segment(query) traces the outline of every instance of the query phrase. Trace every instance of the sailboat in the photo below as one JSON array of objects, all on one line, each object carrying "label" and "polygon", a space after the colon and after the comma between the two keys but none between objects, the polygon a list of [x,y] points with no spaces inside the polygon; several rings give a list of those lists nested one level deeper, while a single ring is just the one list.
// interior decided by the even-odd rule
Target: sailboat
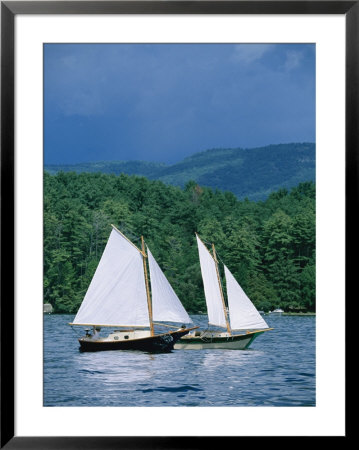
[{"label": "sailboat", "polygon": [[[107,350],[139,350],[151,352],[167,352],[172,350],[176,341],[197,327],[188,328],[184,325],[169,325],[161,322],[166,322],[186,324],[193,323],[178,297],[153,256],[141,237],[142,248],[140,249],[127,238],[122,232],[112,225],[112,229],[106,246],[91,282],[81,305],[71,325],[93,327],[86,329],[86,335],[79,339],[80,351],[89,352]],[[104,327],[115,328],[107,337],[100,337],[100,330]],[[167,327],[165,332],[155,333],[155,325]],[[149,267],[151,287],[150,291],[147,268],[147,259]]]},{"label": "sailboat", "polygon": [[233,349],[242,350],[248,348],[255,338],[261,334],[272,329],[267,324],[227,267],[223,263],[226,281],[228,308],[226,305],[220,277],[219,265],[214,244],[212,244],[212,254],[196,233],[197,242],[202,276],[207,307],[208,321],[208,325],[223,328],[227,331],[218,331],[208,328],[207,330],[192,332],[182,337],[175,345],[174,349]]}]

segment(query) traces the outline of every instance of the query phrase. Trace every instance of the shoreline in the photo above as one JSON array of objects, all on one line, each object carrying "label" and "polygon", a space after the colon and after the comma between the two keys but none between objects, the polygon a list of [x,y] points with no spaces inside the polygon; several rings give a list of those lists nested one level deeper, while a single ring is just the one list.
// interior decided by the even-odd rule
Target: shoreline
[{"label": "shoreline", "polygon": [[[300,313],[285,312],[281,313],[263,313],[263,315],[269,316],[273,315],[274,316],[316,316],[316,313],[314,312]],[[57,312],[48,312],[44,311],[43,314],[46,315],[61,315],[65,314],[69,315],[70,314],[74,315],[74,313],[62,312],[61,313]],[[201,313],[193,313],[189,315],[206,315],[206,313],[199,312]]]},{"label": "shoreline", "polygon": [[316,316],[316,314],[315,312],[299,313],[288,312],[284,312],[282,313],[266,313],[263,315],[270,316],[274,315],[277,316]]}]

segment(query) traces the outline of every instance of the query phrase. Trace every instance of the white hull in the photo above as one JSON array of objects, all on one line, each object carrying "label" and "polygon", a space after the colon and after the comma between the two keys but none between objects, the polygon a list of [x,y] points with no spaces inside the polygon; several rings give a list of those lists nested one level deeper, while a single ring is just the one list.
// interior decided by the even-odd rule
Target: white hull
[{"label": "white hull", "polygon": [[102,337],[97,339],[95,338],[89,338],[89,340],[94,340],[100,342],[106,342],[123,341],[139,339],[147,338],[151,336],[151,334],[150,330],[115,330],[114,332],[110,334],[106,337]]},{"label": "white hull", "polygon": [[197,342],[198,343],[191,342],[193,343],[187,343],[180,341],[175,344],[174,349],[194,350],[209,349],[221,349],[238,350],[242,350],[246,349],[251,342],[252,338],[241,341],[233,342],[211,343]]},{"label": "white hull", "polygon": [[174,349],[192,350],[211,349],[243,350],[249,347],[255,338],[266,330],[259,330],[240,335],[230,335],[227,333],[211,333],[205,332],[200,335],[191,333],[183,337],[175,344]]}]

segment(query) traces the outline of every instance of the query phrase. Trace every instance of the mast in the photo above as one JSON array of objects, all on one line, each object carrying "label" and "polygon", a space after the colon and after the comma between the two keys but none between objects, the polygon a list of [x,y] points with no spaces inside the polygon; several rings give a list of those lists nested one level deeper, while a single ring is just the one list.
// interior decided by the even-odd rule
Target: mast
[{"label": "mast", "polygon": [[154,336],[154,330],[152,312],[152,306],[149,288],[148,278],[146,262],[146,258],[147,258],[143,236],[141,236],[142,250],[143,259],[143,263],[145,279],[146,291],[147,295],[148,309],[150,325],[151,336]]},{"label": "mast", "polygon": [[218,261],[216,255],[215,247],[213,243],[212,242],[213,258],[215,262],[215,263],[217,275],[221,296],[223,307],[224,314],[226,322],[227,330],[229,334],[230,336],[231,334],[231,330],[229,322],[226,308],[223,291],[221,282],[220,277],[218,265]]}]

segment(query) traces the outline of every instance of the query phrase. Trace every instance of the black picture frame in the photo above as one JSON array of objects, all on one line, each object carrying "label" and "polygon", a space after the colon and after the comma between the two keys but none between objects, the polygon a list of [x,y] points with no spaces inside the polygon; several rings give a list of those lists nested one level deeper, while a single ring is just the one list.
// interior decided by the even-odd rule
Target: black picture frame
[{"label": "black picture frame", "polygon": [[350,215],[349,205],[358,205],[359,93],[359,1],[343,1],[339,0],[325,1],[255,1],[149,1],[1,1],[1,255],[1,448],[12,449],[75,449],[156,448],[194,448],[224,444],[225,437],[86,437],[18,437],[14,435],[15,412],[14,397],[14,327],[14,245],[14,155],[14,26],[15,16],[19,14],[302,14],[336,14],[345,15],[346,23],[346,193],[346,292],[350,292],[355,278],[355,266],[350,263],[350,250],[356,247],[358,224],[357,214]]}]

